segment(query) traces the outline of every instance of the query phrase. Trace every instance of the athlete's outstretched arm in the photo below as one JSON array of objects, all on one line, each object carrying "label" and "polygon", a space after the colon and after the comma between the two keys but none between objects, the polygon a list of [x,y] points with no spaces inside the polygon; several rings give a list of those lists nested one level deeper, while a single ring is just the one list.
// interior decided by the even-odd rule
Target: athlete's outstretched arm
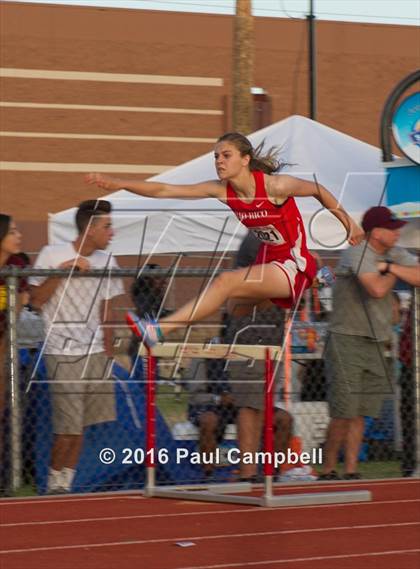
[{"label": "athlete's outstretched arm", "polygon": [[314,197],[327,209],[336,217],[337,217],[344,226],[348,235],[348,242],[352,245],[356,245],[364,239],[365,235],[363,230],[347,212],[342,207],[332,193],[320,184],[306,181],[301,179],[286,175],[272,176],[270,181],[273,180],[274,190],[273,195],[277,195],[277,197]]},{"label": "athlete's outstretched arm", "polygon": [[98,173],[91,173],[86,175],[85,180],[88,185],[95,185],[107,191],[115,191],[125,189],[140,196],[158,198],[174,198],[189,199],[214,198],[223,199],[225,194],[224,186],[216,181],[212,181],[189,185],[175,185],[156,182],[151,182],[122,179]]}]

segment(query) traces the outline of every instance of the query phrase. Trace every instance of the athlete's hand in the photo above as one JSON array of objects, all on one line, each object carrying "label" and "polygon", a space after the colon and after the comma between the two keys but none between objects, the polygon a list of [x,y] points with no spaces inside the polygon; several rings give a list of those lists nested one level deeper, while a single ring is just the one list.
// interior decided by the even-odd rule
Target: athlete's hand
[{"label": "athlete's hand", "polygon": [[99,173],[90,173],[85,176],[85,182],[90,185],[95,185],[98,187],[108,191],[115,191],[121,189],[122,186],[119,179],[115,178],[111,176],[107,176]]},{"label": "athlete's hand", "polygon": [[353,246],[356,245],[360,244],[365,238],[365,233],[363,229],[356,223],[353,220],[350,225],[348,240],[349,244]]}]

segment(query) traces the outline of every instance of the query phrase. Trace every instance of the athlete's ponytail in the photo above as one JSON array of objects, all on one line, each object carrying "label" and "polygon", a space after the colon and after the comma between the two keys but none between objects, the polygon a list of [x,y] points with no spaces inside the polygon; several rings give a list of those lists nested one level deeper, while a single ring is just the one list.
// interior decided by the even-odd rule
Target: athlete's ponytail
[{"label": "athlete's ponytail", "polygon": [[249,167],[251,171],[261,171],[267,174],[272,174],[279,171],[285,164],[281,163],[278,158],[279,150],[275,147],[271,147],[266,154],[262,154],[262,150],[264,146],[264,140],[254,149],[248,138],[241,134],[236,132],[231,132],[223,135],[219,138],[217,142],[229,142],[235,146],[242,156],[249,155],[250,157]]}]

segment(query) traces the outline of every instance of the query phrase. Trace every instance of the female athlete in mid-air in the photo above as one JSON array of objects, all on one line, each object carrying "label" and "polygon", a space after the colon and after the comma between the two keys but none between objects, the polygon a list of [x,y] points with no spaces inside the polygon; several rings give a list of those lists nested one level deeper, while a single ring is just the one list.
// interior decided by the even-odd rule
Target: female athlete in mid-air
[{"label": "female athlete in mid-air", "polygon": [[254,148],[246,137],[238,133],[226,133],[215,144],[215,166],[219,180],[189,185],[174,185],[156,182],[124,180],[96,173],[87,175],[86,182],[109,191],[125,189],[142,196],[161,198],[176,198],[187,199],[216,198],[229,206],[241,222],[253,232],[262,243],[255,264],[250,268],[244,268],[220,274],[201,294],[170,315],[157,321],[146,318],[142,319],[130,312],[127,316],[127,321],[135,333],[149,348],[163,339],[163,334],[203,319],[212,314],[226,302],[237,301],[250,308],[269,299],[275,304],[289,309],[300,297],[306,288],[310,287],[317,271],[317,264],[307,248],[305,232],[301,216],[295,202],[294,197],[316,197],[319,202],[339,219],[346,229],[348,242],[352,245],[360,243],[364,237],[364,232],[343,209],[331,193],[319,184],[302,180],[288,175],[272,175],[281,168],[273,153],[264,156]]}]

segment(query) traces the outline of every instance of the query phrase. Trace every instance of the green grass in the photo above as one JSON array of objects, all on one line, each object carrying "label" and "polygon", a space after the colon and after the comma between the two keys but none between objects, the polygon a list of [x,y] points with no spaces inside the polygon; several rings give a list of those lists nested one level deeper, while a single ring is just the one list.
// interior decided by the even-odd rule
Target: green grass
[{"label": "green grass", "polygon": [[28,484],[21,487],[13,493],[13,497],[19,498],[20,497],[36,496],[37,492],[33,485]]},{"label": "green grass", "polygon": [[[396,478],[401,477],[401,471],[400,462],[396,460],[391,460],[389,461],[379,461],[359,462],[357,469],[364,479],[369,479]],[[338,465],[336,470],[340,475],[344,474],[344,470],[343,465]],[[319,468],[317,470],[321,471]]]},{"label": "green grass", "polygon": [[369,479],[382,478],[396,478],[401,476],[401,469],[399,461],[371,461],[369,462],[363,462],[359,463],[358,467],[358,471],[362,474],[363,478]]},{"label": "green grass", "polygon": [[175,423],[187,421],[187,411],[189,394],[185,390],[181,389],[179,393],[175,393],[175,388],[173,385],[165,384],[161,384],[158,386],[157,393],[156,402],[159,409],[169,427],[172,428]]},{"label": "green grass", "polygon": [[37,492],[35,488],[32,484],[27,483],[23,485],[15,491],[13,493],[9,493],[9,491],[5,491],[5,494],[3,494],[3,497],[8,498],[21,498],[33,496],[38,496]]}]

